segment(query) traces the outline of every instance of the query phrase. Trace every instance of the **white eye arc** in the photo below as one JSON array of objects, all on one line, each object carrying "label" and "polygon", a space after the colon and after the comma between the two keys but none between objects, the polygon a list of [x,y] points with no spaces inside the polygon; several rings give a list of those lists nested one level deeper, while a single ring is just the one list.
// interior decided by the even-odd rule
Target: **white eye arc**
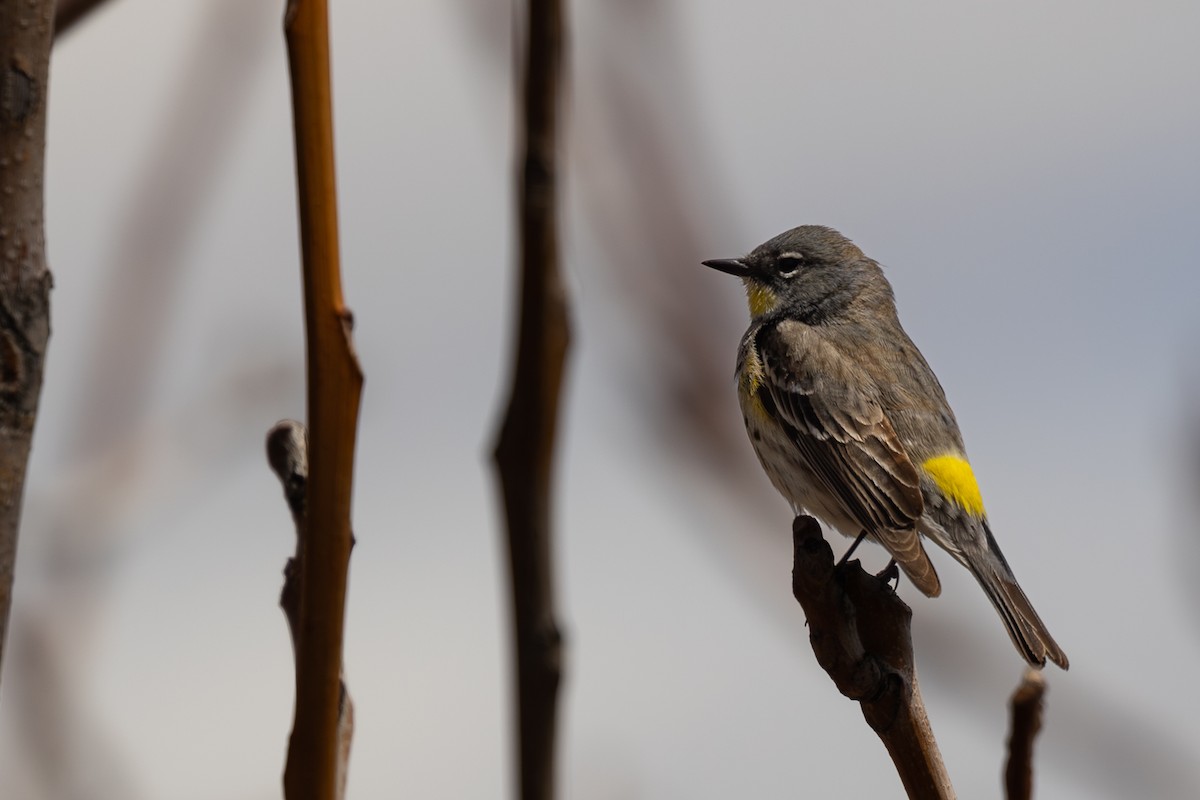
[{"label": "white eye arc", "polygon": [[778,256],[776,260],[776,266],[778,277],[787,278],[795,276],[803,266],[804,258],[800,253],[783,253]]}]

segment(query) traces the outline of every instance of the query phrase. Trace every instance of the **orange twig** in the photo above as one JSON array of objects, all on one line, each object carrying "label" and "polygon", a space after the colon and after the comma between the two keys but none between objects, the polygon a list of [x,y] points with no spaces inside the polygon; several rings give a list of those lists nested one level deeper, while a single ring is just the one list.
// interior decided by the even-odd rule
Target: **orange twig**
[{"label": "orange twig", "polygon": [[[308,445],[307,432],[302,424],[294,420],[282,420],[272,428],[266,439],[268,462],[280,481],[296,527],[297,540],[295,556],[287,560],[284,571],[285,580],[279,601],[286,618],[298,667],[299,651],[297,645],[302,627],[300,604],[300,581],[302,557],[305,551],[307,489],[308,483]],[[354,724],[354,708],[343,678],[339,690],[337,792],[335,796],[339,800],[344,797],[350,746]]]},{"label": "orange twig", "polygon": [[363,376],[356,357],[351,336],[352,316],[343,301],[340,279],[331,100],[327,3],[323,0],[290,0],[284,17],[293,97],[305,303],[309,469],[305,519],[298,566],[300,627],[296,632],[296,709],[284,779],[287,800],[329,800],[336,797],[341,780],[338,757],[343,627],[348,565],[352,541],[350,520],[354,449]]}]

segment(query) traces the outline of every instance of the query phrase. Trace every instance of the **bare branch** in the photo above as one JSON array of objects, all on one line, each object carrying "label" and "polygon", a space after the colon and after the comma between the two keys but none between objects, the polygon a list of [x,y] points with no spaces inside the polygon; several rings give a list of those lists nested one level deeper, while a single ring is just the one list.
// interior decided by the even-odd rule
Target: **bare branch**
[{"label": "bare branch", "polygon": [[296,578],[299,582],[299,623],[294,632],[296,652],[296,709],[284,779],[287,800],[331,800],[345,781],[344,764],[338,755],[342,748],[342,648],[348,567],[352,540],[350,521],[354,451],[363,378],[351,337],[352,317],[343,300],[340,277],[329,61],[328,13],[326,0],[290,0],[284,17],[293,97],[305,306],[309,472]]},{"label": "bare branch", "polygon": [[865,719],[887,748],[910,798],[948,800],[955,797],[921,699],[913,659],[910,623],[911,610],[882,579],[867,574],[855,560],[834,567],[832,551],[823,538],[819,524],[810,517],[798,516],[793,523],[794,551],[793,592],[807,616],[811,644],[818,661],[843,695],[859,702]]},{"label": "bare branch", "polygon": [[[299,657],[298,641],[301,629],[300,586],[300,562],[305,550],[303,539],[306,530],[305,519],[306,495],[308,480],[308,447],[307,432],[302,424],[294,420],[283,420],[275,425],[268,433],[266,444],[268,462],[282,484],[285,497],[296,525],[297,543],[295,556],[287,561],[284,571],[285,582],[279,601],[287,620],[295,655]],[[336,799],[344,798],[350,747],[353,735],[354,709],[343,675],[340,678],[339,699],[337,785]]]},{"label": "bare branch", "polygon": [[43,181],[49,56],[53,30],[53,0],[0,0],[0,662],[2,666],[9,617],[26,470],[38,408],[49,329],[49,295],[52,282],[45,256]]},{"label": "bare branch", "polygon": [[520,796],[525,800],[548,800],[554,796],[554,778],[557,696],[562,673],[562,639],[554,608],[550,514],[551,480],[561,386],[570,336],[567,300],[560,271],[557,223],[557,111],[564,30],[564,12],[560,0],[529,0],[527,16],[528,25],[524,85],[524,156],[518,173],[521,261],[518,333],[511,395],[494,454],[505,507],[512,583],[516,666]]},{"label": "bare branch", "polygon": [[1012,725],[1009,741],[1009,756],[1005,771],[1005,786],[1007,800],[1030,800],[1033,792],[1033,753],[1034,741],[1041,729],[1046,685],[1042,671],[1030,668],[1025,671],[1022,681],[1013,694],[1010,702]]}]

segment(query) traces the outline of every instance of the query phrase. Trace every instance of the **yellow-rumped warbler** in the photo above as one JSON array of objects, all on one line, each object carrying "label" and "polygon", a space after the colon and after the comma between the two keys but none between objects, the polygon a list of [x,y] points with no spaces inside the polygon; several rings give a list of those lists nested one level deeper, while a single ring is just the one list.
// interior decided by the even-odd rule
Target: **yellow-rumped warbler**
[{"label": "yellow-rumped warbler", "polygon": [[753,319],[740,344],[737,363],[738,394],[748,435],[770,481],[798,513],[805,509],[850,537],[865,535],[883,545],[914,585],[930,597],[940,594],[940,580],[923,547],[920,536],[934,541],[971,571],[999,613],[1016,647],[1030,664],[1043,666],[1047,658],[1067,670],[1068,660],[1020,588],[991,531],[957,424],[939,381],[899,323],[892,290],[879,265],[841,234],[825,226],[799,226],[768,241],[743,258],[705,261],[703,265],[743,278]]}]

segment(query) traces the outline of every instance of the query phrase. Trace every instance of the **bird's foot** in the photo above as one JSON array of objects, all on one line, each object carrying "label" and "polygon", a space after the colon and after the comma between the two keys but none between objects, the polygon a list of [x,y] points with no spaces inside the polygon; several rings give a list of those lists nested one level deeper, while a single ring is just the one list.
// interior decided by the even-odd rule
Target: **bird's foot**
[{"label": "bird's foot", "polygon": [[864,529],[857,537],[840,559],[835,566],[835,569],[843,566],[848,561],[859,545],[867,536],[867,533]]}]

